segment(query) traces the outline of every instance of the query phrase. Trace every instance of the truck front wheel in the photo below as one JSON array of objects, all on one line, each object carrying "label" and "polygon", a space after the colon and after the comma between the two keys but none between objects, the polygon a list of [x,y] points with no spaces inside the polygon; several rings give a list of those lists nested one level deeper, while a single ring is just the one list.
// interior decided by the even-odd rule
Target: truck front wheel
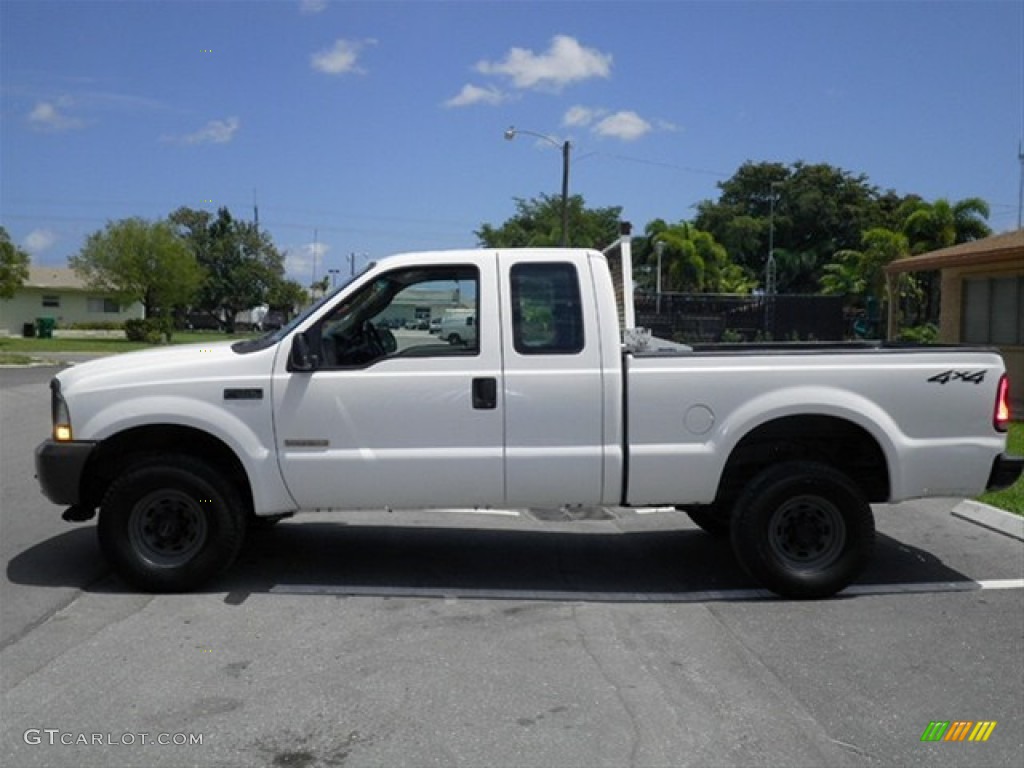
[{"label": "truck front wheel", "polygon": [[869,505],[859,487],[845,475],[829,466],[812,462],[792,461],[769,468],[755,478],[737,500],[731,527],[731,539],[734,550],[742,566],[767,588],[783,597],[806,599],[829,597],[843,589],[859,576],[868,562],[874,543],[874,519]]},{"label": "truck front wheel", "polygon": [[138,588],[158,592],[188,591],[206,582],[231,564],[241,548],[245,533],[246,517],[235,490],[204,463],[187,457],[152,458],[133,467],[111,484],[102,501],[98,525],[99,543],[104,554],[119,576]]}]

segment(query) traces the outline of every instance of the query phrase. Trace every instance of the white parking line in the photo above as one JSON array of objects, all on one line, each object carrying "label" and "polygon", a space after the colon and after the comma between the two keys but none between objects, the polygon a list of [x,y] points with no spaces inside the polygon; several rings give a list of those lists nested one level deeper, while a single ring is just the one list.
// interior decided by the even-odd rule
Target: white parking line
[{"label": "white parking line", "polygon": [[[762,599],[779,599],[766,589],[705,590],[686,592],[595,592],[560,590],[538,590],[426,587],[297,584],[293,585],[276,585],[270,591],[275,594],[429,598],[480,600],[510,600],[576,602],[669,603],[717,602]],[[1018,589],[1024,588],[1024,578],[994,580],[862,585],[854,585],[841,592],[839,596],[860,596],[933,593]]]}]

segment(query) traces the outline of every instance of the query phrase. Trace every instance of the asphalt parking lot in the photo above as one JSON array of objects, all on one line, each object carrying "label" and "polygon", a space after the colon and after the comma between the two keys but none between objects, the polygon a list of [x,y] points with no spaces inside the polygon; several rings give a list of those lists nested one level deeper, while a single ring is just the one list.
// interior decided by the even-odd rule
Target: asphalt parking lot
[{"label": "asphalt parking lot", "polygon": [[[299,516],[252,538],[236,567],[200,594],[156,596],[134,593],[109,574],[99,557],[93,524],[68,525],[38,492],[31,472],[31,450],[48,430],[48,369],[0,370],[0,547],[6,564],[0,588],[0,672],[2,676],[0,763],[12,766],[947,766],[1019,766],[1024,741],[1024,542],[952,515],[960,500],[931,500],[875,509],[879,534],[874,563],[857,585],[833,600],[801,603],[766,596],[739,570],[728,546],[702,533],[678,513],[638,515],[624,510],[329,514]],[[987,741],[922,742],[922,735],[933,721],[996,722]]]}]

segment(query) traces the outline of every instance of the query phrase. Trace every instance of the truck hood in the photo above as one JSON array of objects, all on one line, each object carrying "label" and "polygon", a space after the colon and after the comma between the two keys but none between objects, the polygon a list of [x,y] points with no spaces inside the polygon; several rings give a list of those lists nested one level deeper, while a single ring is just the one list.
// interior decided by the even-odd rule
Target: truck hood
[{"label": "truck hood", "polygon": [[63,371],[57,376],[64,392],[80,389],[115,388],[133,384],[170,382],[186,378],[194,381],[210,378],[229,380],[235,376],[245,376],[260,373],[268,373],[276,348],[272,347],[259,353],[240,355],[231,350],[233,341],[211,343],[170,346],[115,355],[76,365]]}]

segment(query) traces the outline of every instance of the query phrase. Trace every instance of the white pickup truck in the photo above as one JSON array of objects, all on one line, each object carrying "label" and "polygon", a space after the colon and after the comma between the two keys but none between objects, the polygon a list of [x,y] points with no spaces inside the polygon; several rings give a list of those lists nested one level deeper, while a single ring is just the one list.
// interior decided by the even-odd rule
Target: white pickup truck
[{"label": "white pickup truck", "polygon": [[[1009,391],[1001,356],[989,350],[873,344],[740,346],[693,349],[632,333],[631,289],[620,308],[608,259],[592,250],[532,249],[414,253],[376,262],[275,333],[234,343],[162,348],[99,360],[61,371],[52,382],[53,435],[36,450],[37,475],[46,497],[68,507],[64,519],[88,521],[99,507],[98,533],[102,550],[120,576],[144,590],[177,591],[195,588],[228,567],[242,547],[246,529],[303,510],[594,506],[681,507],[705,530],[730,535],[738,561],[761,584],[780,595],[799,598],[829,597],[859,576],[870,554],[875,530],[870,504],[928,496],[967,496],[1013,483],[1021,473],[1024,459],[1004,455]],[[479,319],[474,337],[454,346],[425,331],[390,329],[383,319],[426,304],[436,313],[458,308]]]}]

